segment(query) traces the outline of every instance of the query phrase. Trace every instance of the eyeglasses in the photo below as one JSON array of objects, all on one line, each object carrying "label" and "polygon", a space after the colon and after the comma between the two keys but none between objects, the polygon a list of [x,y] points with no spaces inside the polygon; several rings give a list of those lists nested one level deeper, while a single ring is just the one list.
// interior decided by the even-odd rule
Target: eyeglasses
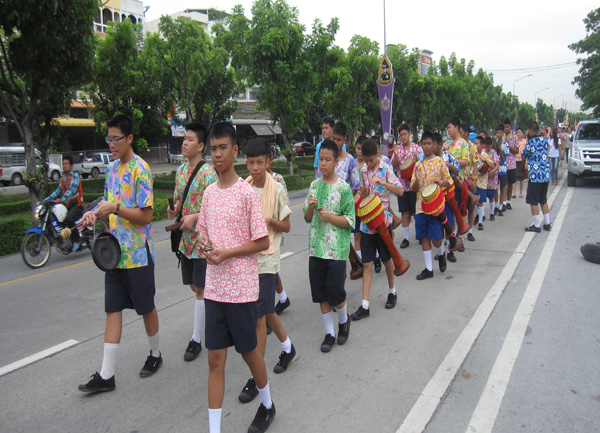
[{"label": "eyeglasses", "polygon": [[399,137],[404,137],[410,134],[408,132],[404,132],[400,134],[399,133]]},{"label": "eyeglasses", "polygon": [[111,144],[111,142],[116,144],[118,141],[126,137],[125,134],[124,136],[116,138],[112,138],[107,136],[106,138],[105,136],[105,140],[107,144]]}]

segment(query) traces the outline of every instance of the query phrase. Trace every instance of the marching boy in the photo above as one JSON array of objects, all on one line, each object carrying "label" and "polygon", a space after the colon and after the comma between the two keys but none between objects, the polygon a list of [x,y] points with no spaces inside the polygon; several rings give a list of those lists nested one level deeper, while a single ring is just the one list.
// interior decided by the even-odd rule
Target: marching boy
[{"label": "marching boy", "polygon": [[[383,162],[377,157],[378,145],[373,139],[367,139],[362,144],[362,152],[365,162],[365,166],[361,171],[361,185],[358,193],[363,198],[370,194],[376,194],[380,198],[385,210],[385,224],[391,237],[392,214],[389,212],[390,192],[401,197],[404,192],[397,177],[394,173],[391,166]],[[388,281],[389,291],[385,307],[387,309],[394,308],[397,300],[394,278],[394,266],[391,255],[377,231],[369,228],[365,223],[361,223],[361,246],[363,266],[362,304],[351,316],[354,321],[370,316],[369,297],[372,279],[373,264],[377,251],[385,267]]]},{"label": "marching boy", "polygon": [[[476,163],[471,167],[472,171],[471,175],[476,179],[476,193],[480,198],[477,207],[479,219],[478,226],[478,230],[484,230],[483,221],[485,218],[485,205],[487,196],[488,178],[488,174],[487,172],[480,174]],[[483,150],[484,144],[484,139],[482,136],[478,136],[475,140],[475,144],[479,160],[488,165],[489,172],[494,169],[495,165],[489,155]]]},{"label": "marching boy", "polygon": [[309,277],[313,303],[319,303],[326,334],[321,346],[321,352],[330,352],[336,340],[332,308],[336,306],[338,317],[338,344],[343,345],[349,337],[350,319],[347,313],[346,294],[344,283],[346,261],[350,251],[351,231],[355,216],[353,195],[350,185],[336,175],[335,170],[338,160],[338,148],[332,140],[324,140],[319,151],[319,170],[322,176],[311,183],[303,209],[306,222],[310,223],[309,236]]},{"label": "marching boy", "polygon": [[99,203],[97,210],[87,212],[83,215],[82,224],[93,227],[97,218],[110,220],[110,233],[117,238],[121,249],[121,258],[117,268],[105,273],[105,301],[106,323],[102,366],[100,373],[96,372],[88,383],[79,386],[79,390],[85,392],[111,391],[115,389],[115,371],[118,351],[122,330],[122,309],[133,308],[137,314],[142,316],[150,347],[150,353],[139,375],[146,378],[157,372],[163,362],[159,348],[159,325],[157,311],[154,304],[155,288],[154,270],[155,252],[152,233],[153,199],[152,177],[148,164],[133,152],[132,120],[124,115],[117,115],[107,121],[108,131],[106,141],[115,160],[108,166],[105,177],[104,196],[105,200]]},{"label": "marching boy", "polygon": [[[267,336],[266,321],[268,320],[272,329],[281,342],[282,350],[279,360],[274,369],[274,373],[284,373],[295,356],[296,351],[274,310],[276,287],[278,283],[278,274],[280,267],[280,249],[282,234],[289,232],[291,210],[288,205],[288,199],[286,189],[273,178],[267,171],[269,164],[269,148],[265,140],[261,138],[253,138],[246,143],[245,150],[247,158],[246,162],[250,175],[246,180],[253,187],[259,198],[265,222],[268,228],[270,244],[268,249],[258,254],[259,289],[257,332],[258,348],[260,355],[264,358]],[[253,400],[258,394],[254,378],[250,378],[238,398],[244,403]]]},{"label": "marching boy", "polygon": [[248,365],[256,384],[260,401],[260,405],[248,433],[266,432],[277,412],[271,399],[267,374],[264,359],[257,347],[257,303],[259,295],[259,284],[257,254],[269,248],[270,242],[260,203],[252,186],[238,176],[234,167],[234,160],[238,153],[236,130],[231,124],[223,122],[213,126],[209,140],[212,159],[219,176],[219,181],[208,186],[204,194],[197,225],[200,236],[200,246],[205,252],[207,267],[204,296],[205,302],[205,346],[208,351],[209,370],[208,389],[209,433],[220,433],[221,414],[225,388],[225,367],[228,347],[232,345]]}]

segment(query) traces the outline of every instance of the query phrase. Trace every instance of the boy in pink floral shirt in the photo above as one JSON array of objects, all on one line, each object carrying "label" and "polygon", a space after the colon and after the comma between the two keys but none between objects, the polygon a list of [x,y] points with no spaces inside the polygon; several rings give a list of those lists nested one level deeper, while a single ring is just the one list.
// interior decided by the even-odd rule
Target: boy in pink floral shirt
[{"label": "boy in pink floral shirt", "polygon": [[206,313],[205,338],[209,364],[208,396],[210,433],[220,432],[221,414],[225,388],[225,377],[224,373],[228,347],[234,345],[249,367],[257,385],[260,401],[259,408],[248,432],[265,432],[277,412],[271,398],[264,359],[257,349],[257,302],[259,293],[259,284],[257,254],[269,248],[270,242],[259,199],[252,186],[238,176],[234,167],[234,160],[238,152],[236,132],[232,125],[224,122],[213,126],[209,140],[212,159],[219,176],[218,182],[212,184],[206,189],[197,223],[200,238],[199,245],[205,252],[207,267],[204,296]]}]

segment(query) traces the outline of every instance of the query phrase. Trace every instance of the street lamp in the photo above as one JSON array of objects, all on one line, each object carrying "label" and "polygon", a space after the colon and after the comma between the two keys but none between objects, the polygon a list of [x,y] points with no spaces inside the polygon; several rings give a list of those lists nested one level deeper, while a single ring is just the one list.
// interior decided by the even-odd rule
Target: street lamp
[{"label": "street lamp", "polygon": [[513,81],[513,99],[515,96],[515,83],[519,81],[532,76],[533,75],[532,73]]},{"label": "street lamp", "polygon": [[537,105],[537,94],[544,91],[549,89],[549,87],[547,87],[545,88],[540,90],[536,92],[535,91],[534,98],[534,105]]},{"label": "street lamp", "polygon": [[556,96],[553,98],[553,102],[552,106],[554,110],[555,108],[555,101],[558,97],[566,95],[567,94],[561,94]]}]

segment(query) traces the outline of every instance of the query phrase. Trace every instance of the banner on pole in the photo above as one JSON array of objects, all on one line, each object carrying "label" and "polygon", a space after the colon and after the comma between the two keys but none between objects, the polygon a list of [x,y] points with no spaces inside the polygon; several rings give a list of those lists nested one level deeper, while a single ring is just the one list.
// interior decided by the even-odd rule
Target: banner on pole
[{"label": "banner on pole", "polygon": [[393,102],[393,96],[394,82],[392,65],[385,53],[379,66],[377,83],[381,116],[381,121],[384,141],[386,140],[391,131],[391,122]]}]

